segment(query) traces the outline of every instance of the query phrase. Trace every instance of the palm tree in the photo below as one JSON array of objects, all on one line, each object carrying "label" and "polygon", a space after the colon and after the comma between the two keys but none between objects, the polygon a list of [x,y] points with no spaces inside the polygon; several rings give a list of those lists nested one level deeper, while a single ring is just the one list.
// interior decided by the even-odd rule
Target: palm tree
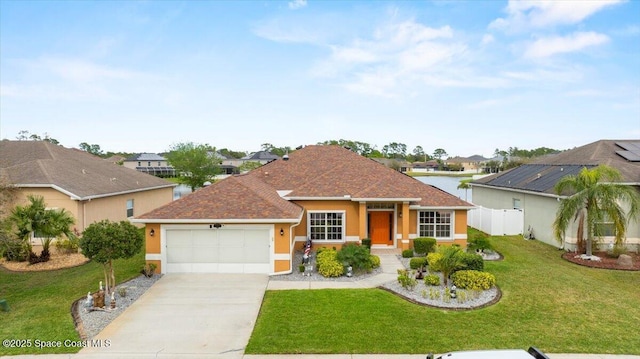
[{"label": "palm tree", "polygon": [[468,189],[472,188],[471,187],[470,182],[473,180],[471,179],[464,179],[463,181],[462,179],[457,187],[457,189],[464,189],[465,191],[465,201],[467,201],[467,195]]},{"label": "palm tree", "polygon": [[459,247],[455,246],[444,247],[441,251],[442,255],[438,262],[438,266],[439,266],[443,275],[444,281],[445,288],[448,284],[449,276],[456,271],[465,267],[464,262],[462,258],[462,251]]},{"label": "palm tree", "polygon": [[30,240],[32,233],[41,238],[43,249],[41,253],[41,257],[44,261],[48,260],[49,254],[49,249],[51,241],[61,235],[72,236],[73,234],[70,228],[76,221],[69,212],[63,209],[55,210],[47,210],[43,196],[37,196],[29,195],[28,199],[30,203],[24,206],[18,205],[13,209],[10,218],[12,222],[16,225],[19,237],[23,240],[29,252],[32,252],[29,240]]},{"label": "palm tree", "polygon": [[[606,165],[601,165],[591,169],[583,168],[578,174],[564,177],[556,184],[555,190],[558,195],[565,193],[571,194],[561,201],[553,225],[554,234],[557,240],[561,242],[570,223],[578,220],[577,237],[579,242],[584,240],[586,231],[586,256],[592,256],[592,242],[594,237],[600,237],[603,233],[600,224],[605,221],[613,223],[616,245],[621,245],[624,241],[628,222],[632,219],[637,220],[640,208],[640,194],[632,186],[613,183],[620,181],[622,177],[619,171]],[[620,202],[625,202],[630,206],[626,215]]]}]

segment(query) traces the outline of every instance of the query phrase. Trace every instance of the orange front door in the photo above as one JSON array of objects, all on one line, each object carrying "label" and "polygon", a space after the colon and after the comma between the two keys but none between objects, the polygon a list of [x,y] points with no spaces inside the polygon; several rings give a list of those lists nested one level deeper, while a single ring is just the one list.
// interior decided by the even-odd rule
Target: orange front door
[{"label": "orange front door", "polygon": [[369,212],[369,234],[372,244],[383,245],[393,245],[392,228],[392,224],[393,212],[389,211],[376,211],[374,212]]}]

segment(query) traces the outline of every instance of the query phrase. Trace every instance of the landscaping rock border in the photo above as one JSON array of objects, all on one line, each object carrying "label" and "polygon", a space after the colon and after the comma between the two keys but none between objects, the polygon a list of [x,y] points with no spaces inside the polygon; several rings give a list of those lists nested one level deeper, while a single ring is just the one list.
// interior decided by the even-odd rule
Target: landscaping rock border
[{"label": "landscaping rock border", "polygon": [[[71,307],[71,312],[76,329],[82,340],[89,340],[99,333],[110,323],[122,313],[125,309],[131,305],[141,296],[158,280],[163,276],[159,274],[155,274],[151,277],[140,275],[126,282],[124,282],[116,286],[115,290],[116,308],[114,309],[107,308],[104,310],[88,311],[84,305],[86,297],[80,298],[73,303]],[[126,287],[126,295],[123,297],[117,292],[120,287]],[[108,306],[111,300],[105,298],[106,305]]]}]

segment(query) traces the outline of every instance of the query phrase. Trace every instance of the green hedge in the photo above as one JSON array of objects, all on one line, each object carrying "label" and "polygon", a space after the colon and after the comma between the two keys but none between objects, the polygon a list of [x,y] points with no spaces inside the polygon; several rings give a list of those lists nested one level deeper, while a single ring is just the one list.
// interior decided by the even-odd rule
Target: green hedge
[{"label": "green hedge", "polygon": [[409,265],[411,269],[417,269],[421,267],[423,267],[427,265],[427,259],[424,257],[415,257],[410,259]]},{"label": "green hedge", "polygon": [[460,254],[465,265],[465,269],[468,270],[484,271],[484,260],[481,255],[473,253],[469,253],[461,252]]},{"label": "green hedge", "polygon": [[412,258],[414,256],[414,252],[413,249],[402,250],[402,257],[405,258]]},{"label": "green hedge", "polygon": [[423,254],[434,252],[436,247],[436,240],[435,238],[425,237],[419,237],[414,239],[414,250],[416,253]]}]

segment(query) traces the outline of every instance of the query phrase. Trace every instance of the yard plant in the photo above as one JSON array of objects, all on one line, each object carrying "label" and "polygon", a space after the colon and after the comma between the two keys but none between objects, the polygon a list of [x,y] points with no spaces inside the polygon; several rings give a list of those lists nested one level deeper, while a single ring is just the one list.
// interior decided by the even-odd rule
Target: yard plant
[{"label": "yard plant", "polygon": [[640,273],[628,271],[596,270],[562,260],[557,249],[537,241],[525,241],[519,236],[491,237],[495,249],[505,257],[502,261],[486,262],[484,269],[495,276],[503,296],[497,304],[481,309],[469,311],[446,311],[414,304],[381,289],[267,291],[254,331],[245,352],[249,354],[300,353],[318,354],[357,353],[361,354],[438,353],[455,350],[510,348],[527,348],[532,345],[551,353],[589,353],[640,354],[640,341],[634,331],[640,318],[640,299],[638,292]]}]

